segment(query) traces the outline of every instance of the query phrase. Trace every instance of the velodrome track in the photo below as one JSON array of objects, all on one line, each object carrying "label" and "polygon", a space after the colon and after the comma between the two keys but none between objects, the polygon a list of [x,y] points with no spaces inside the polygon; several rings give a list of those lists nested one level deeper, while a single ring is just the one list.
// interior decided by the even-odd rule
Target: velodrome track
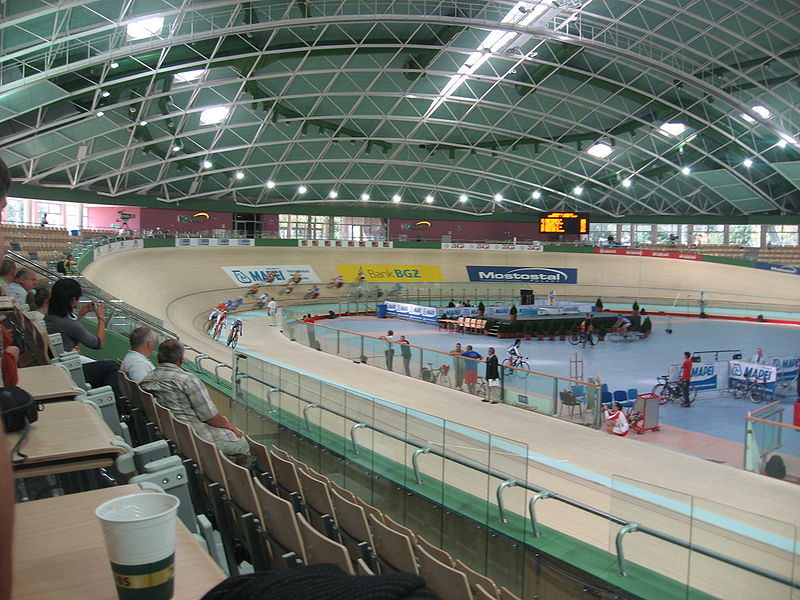
[{"label": "velodrome track", "polygon": [[[527,478],[531,482],[628,519],[641,521],[655,528],[777,572],[791,573],[796,554],[795,529],[800,523],[800,487],[630,439],[621,439],[548,417],[502,405],[489,406],[469,395],[311,350],[287,340],[276,328],[249,324],[242,346],[248,351],[415,410],[528,445]],[[668,280],[672,290],[705,290],[709,297],[735,299],[758,297],[768,288],[773,302],[798,305],[794,278],[726,265],[628,257],[557,254],[515,256],[523,253],[473,253],[420,250],[390,250],[267,248],[159,248],[112,254],[92,264],[85,271],[86,277],[111,294],[161,319],[187,343],[216,358],[230,362],[230,351],[201,333],[198,326],[215,302],[234,295],[231,281],[219,266],[267,264],[311,264],[324,282],[334,275],[336,264],[377,264],[440,265],[445,280],[464,281],[464,264],[576,266],[588,291],[561,288],[558,293],[592,293],[602,285],[606,295],[617,293],[642,297],[655,296]],[[785,587],[682,551],[637,533],[625,539],[627,557],[637,563],[638,548],[655,544],[658,550],[646,566],[711,594],[727,598],[787,598]],[[540,521],[571,536],[612,552],[615,529],[604,521],[555,502],[542,501],[536,506]],[[447,481],[493,503],[495,485],[454,469]],[[524,515],[530,494],[519,488],[506,489],[506,508]],[[518,476],[526,463],[510,450],[496,467]],[[476,439],[455,427],[448,441],[468,446]],[[420,462],[424,472],[441,475],[441,465],[426,457]],[[628,483],[640,490],[633,494],[609,493],[609,487],[622,488]],[[436,440],[437,428],[420,429]],[[694,501],[694,520],[686,514]],[[732,508],[723,511],[716,503]]]}]

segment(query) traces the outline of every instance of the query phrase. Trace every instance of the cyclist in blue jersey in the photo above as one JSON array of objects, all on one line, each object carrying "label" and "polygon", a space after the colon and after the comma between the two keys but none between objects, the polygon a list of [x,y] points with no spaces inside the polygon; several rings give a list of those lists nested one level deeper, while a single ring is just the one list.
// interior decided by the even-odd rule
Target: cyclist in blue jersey
[{"label": "cyclist in blue jersey", "polygon": [[229,325],[229,334],[227,340],[227,345],[230,346],[233,342],[234,348],[238,341],[238,337],[243,333],[243,323],[241,319],[235,318]]}]

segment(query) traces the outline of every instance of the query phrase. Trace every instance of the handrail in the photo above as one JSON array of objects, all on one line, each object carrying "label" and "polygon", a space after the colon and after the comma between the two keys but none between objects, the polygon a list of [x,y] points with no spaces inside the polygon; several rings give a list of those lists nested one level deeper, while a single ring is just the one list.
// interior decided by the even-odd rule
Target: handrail
[{"label": "handrail", "polygon": [[[314,407],[354,423],[351,429],[351,439],[355,453],[359,453],[354,436],[355,429],[364,427],[415,448],[412,458],[418,485],[420,481],[415,458],[422,454],[432,454],[501,481],[496,491],[501,522],[506,522],[501,492],[507,487],[520,487],[535,493],[534,498],[546,498],[558,501],[623,527],[617,535],[617,546],[620,575],[626,576],[624,553],[622,551],[622,538],[625,533],[640,532],[658,539],[704,555],[787,586],[800,589],[800,582],[757,566],[745,563],[737,559],[632,521],[627,520],[552,491],[517,479],[507,474],[487,466],[481,465],[415,441],[388,430],[352,418],[340,411],[309,400],[248,374],[240,375],[236,369],[236,381],[246,378],[250,379],[297,400],[315,405]],[[531,511],[531,522],[535,537],[539,530],[535,515]]]}]

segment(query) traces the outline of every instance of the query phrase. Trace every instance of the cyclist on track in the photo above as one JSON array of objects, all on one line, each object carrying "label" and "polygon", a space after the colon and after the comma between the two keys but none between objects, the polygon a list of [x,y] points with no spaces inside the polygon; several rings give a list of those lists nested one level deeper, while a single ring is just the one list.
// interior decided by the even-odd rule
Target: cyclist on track
[{"label": "cyclist on track", "polygon": [[266,306],[270,299],[270,297],[268,294],[264,293],[259,298],[257,302],[256,307],[257,309],[261,309],[265,306]]},{"label": "cyclist on track", "polygon": [[511,360],[513,366],[518,362],[522,358],[520,352],[521,339],[516,339],[514,343],[508,347],[506,351]]},{"label": "cyclist on track", "polygon": [[225,327],[225,323],[227,316],[227,312],[228,311],[224,310],[219,311],[213,331],[213,338],[217,339]]},{"label": "cyclist on track", "polygon": [[231,299],[227,300],[223,303],[223,310],[227,312],[233,310],[233,307],[234,301]]},{"label": "cyclist on track", "polygon": [[317,284],[309,290],[305,296],[305,298],[312,298],[310,299],[318,298],[320,293],[320,288]]},{"label": "cyclist on track", "polygon": [[593,332],[595,329],[593,323],[593,317],[590,313],[586,313],[582,321],[579,326],[579,331],[583,334],[587,334]]},{"label": "cyclist on track", "polygon": [[218,306],[213,309],[208,318],[206,325],[206,333],[210,332],[212,328],[216,323],[219,315],[223,310]]},{"label": "cyclist on track", "polygon": [[235,310],[237,309],[243,304],[244,300],[242,297],[238,297],[232,302],[232,306],[231,310]]},{"label": "cyclist on track", "polygon": [[259,288],[258,284],[252,284],[248,289],[246,296],[253,296],[257,294],[259,290]]},{"label": "cyclist on track", "polygon": [[234,338],[234,335],[238,333],[239,336],[241,336],[243,332],[243,324],[240,318],[235,318],[230,325],[229,332],[226,345],[230,346]]}]

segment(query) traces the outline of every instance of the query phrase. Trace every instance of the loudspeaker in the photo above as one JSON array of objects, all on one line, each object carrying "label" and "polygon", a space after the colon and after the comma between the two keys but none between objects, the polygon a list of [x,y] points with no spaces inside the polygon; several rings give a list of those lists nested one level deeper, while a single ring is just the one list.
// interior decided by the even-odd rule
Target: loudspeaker
[{"label": "loudspeaker", "polygon": [[742,355],[739,353],[735,353],[737,354],[733,354],[732,359],[735,360],[740,360],[742,359]]},{"label": "loudspeaker", "polygon": [[520,292],[520,305],[530,305],[534,304],[535,297],[533,290],[522,289]]}]

